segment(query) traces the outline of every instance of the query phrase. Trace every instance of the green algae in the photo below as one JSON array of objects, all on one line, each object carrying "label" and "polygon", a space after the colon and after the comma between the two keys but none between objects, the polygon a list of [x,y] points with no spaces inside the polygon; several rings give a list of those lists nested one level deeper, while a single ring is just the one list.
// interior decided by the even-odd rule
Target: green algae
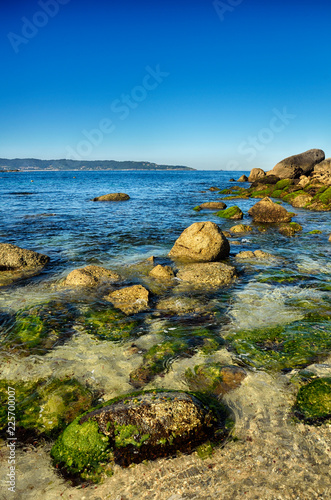
[{"label": "green algae", "polygon": [[197,206],[192,209],[195,211],[201,211],[201,207],[199,206]]},{"label": "green algae", "polygon": [[307,233],[308,234],[314,234],[312,235],[317,234],[322,234],[322,231],[318,230],[313,230]]},{"label": "green algae", "polygon": [[[80,413],[88,409],[94,400],[91,392],[74,379],[52,379],[50,380],[41,380],[30,382],[21,382],[4,380],[0,381],[0,393],[2,402],[7,400],[7,388],[9,386],[15,389],[15,408],[16,428],[33,431],[39,434],[52,437],[57,434]],[[5,430],[7,423],[6,407],[1,404],[0,411],[0,433]]]},{"label": "green algae", "polygon": [[125,424],[121,425],[115,422],[114,426],[115,446],[118,448],[125,447],[129,445],[136,446],[134,447],[140,448],[144,442],[148,440],[151,434],[147,434],[140,435],[140,431],[137,426],[129,424],[125,425]]},{"label": "green algae", "polygon": [[277,198],[281,198],[281,195],[283,191],[281,189],[277,190],[277,189],[273,191],[271,195],[272,197]]},{"label": "green algae", "polygon": [[318,193],[313,199],[313,201],[319,201],[325,205],[329,205],[331,201],[331,186],[323,190],[323,192]]},{"label": "green algae", "polygon": [[278,190],[284,190],[284,189],[289,187],[293,182],[291,179],[280,179],[275,185],[275,189]]},{"label": "green algae", "polygon": [[326,378],[318,378],[300,388],[297,397],[295,408],[295,415],[303,419],[308,423],[317,423],[331,418],[331,377]]},{"label": "green algae", "polygon": [[89,334],[102,340],[119,341],[127,340],[137,336],[137,330],[139,325],[138,321],[130,319],[128,316],[116,309],[108,307],[103,307],[89,309],[80,319],[79,322]]},{"label": "green algae", "polygon": [[243,214],[239,207],[235,206],[233,206],[215,213],[215,215],[222,218],[231,219],[236,218],[234,219],[242,218],[243,216]]}]

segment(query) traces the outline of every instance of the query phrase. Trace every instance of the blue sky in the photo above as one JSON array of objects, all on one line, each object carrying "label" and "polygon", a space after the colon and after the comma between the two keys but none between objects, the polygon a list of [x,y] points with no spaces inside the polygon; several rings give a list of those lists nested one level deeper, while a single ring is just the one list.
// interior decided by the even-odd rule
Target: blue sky
[{"label": "blue sky", "polygon": [[331,156],[331,98],[330,2],[318,0],[285,1],[229,0],[154,1],[124,0],[120,2],[65,0],[13,1],[0,7],[1,42],[0,51],[2,74],[0,81],[0,157],[71,158],[84,159],[147,160],[158,163],[185,165],[200,169],[249,170],[257,166],[267,170],[284,157],[317,147],[325,150],[327,156]]}]

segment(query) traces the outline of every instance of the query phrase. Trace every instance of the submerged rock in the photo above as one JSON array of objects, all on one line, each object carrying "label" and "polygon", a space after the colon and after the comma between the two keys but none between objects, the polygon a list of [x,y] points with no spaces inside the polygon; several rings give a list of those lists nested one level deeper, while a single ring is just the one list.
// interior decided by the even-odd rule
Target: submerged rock
[{"label": "submerged rock", "polygon": [[248,213],[253,217],[254,222],[270,223],[285,222],[290,222],[292,218],[292,214],[289,213],[285,208],[280,205],[273,202],[269,197],[264,198],[249,209]]},{"label": "submerged rock", "polygon": [[189,260],[204,262],[210,262],[224,259],[229,256],[230,248],[228,241],[220,229],[215,223],[209,221],[195,223],[185,229],[175,243],[169,254],[170,257],[185,258]]},{"label": "submerged rock", "polygon": [[236,276],[236,272],[234,267],[227,264],[216,262],[210,263],[202,263],[187,265],[180,269],[176,277],[182,281],[197,285],[209,287],[210,286],[215,287],[227,285],[233,282]]},{"label": "submerged rock", "polygon": [[246,371],[242,368],[235,366],[226,366],[219,363],[208,363],[201,365],[195,366],[193,371],[189,368],[184,374],[190,390],[210,393],[216,396],[222,396],[232,390],[240,386],[242,381],[247,375]]},{"label": "submerged rock", "polygon": [[255,251],[243,251],[238,253],[235,257],[237,259],[244,259],[242,260],[249,259],[275,259],[275,256],[267,252],[261,251],[262,250],[257,250]]},{"label": "submerged rock", "polygon": [[216,402],[212,402],[210,408],[203,397],[177,391],[154,391],[141,394],[124,396],[75,420],[58,439],[51,450],[51,455],[57,466],[65,466],[68,472],[81,475],[84,479],[99,480],[102,473],[108,471],[113,463],[123,466],[172,455],[178,451],[190,453],[200,444],[211,438],[221,439],[226,435],[225,420],[227,414],[225,408]]},{"label": "submerged rock", "polygon": [[325,378],[318,378],[314,380],[302,387],[300,389],[297,396],[297,400],[295,408],[295,415],[303,419],[308,423],[319,423],[324,420],[331,419],[331,377]]},{"label": "submerged rock", "polygon": [[149,275],[157,279],[164,280],[169,280],[174,279],[175,275],[171,267],[167,266],[157,265],[150,271]]},{"label": "submerged rock", "polygon": [[0,243],[0,271],[22,270],[25,269],[37,268],[45,266],[50,260],[48,256],[10,244],[4,243]]},{"label": "submerged rock", "polygon": [[63,282],[64,286],[75,286],[95,287],[105,283],[111,283],[120,281],[121,277],[116,273],[100,266],[93,265],[89,265],[83,268],[76,269],[69,273],[65,280]]},{"label": "submerged rock", "polygon": [[231,207],[230,207],[222,211],[216,213],[217,216],[223,218],[237,220],[243,219],[243,213],[239,207],[235,206]]},{"label": "submerged rock", "polygon": [[129,318],[122,312],[118,310],[100,305],[99,307],[92,307],[85,312],[78,320],[85,330],[88,333],[102,340],[116,341],[116,342],[130,339],[136,336],[137,331],[139,324],[138,322]]},{"label": "submerged rock", "polygon": [[126,201],[130,199],[130,196],[124,193],[112,193],[108,194],[93,198],[92,201]]},{"label": "submerged rock", "polygon": [[110,302],[117,308],[124,312],[126,314],[133,314],[141,312],[147,310],[149,307],[149,291],[141,285],[133,285],[135,286],[126,287],[119,290],[113,292],[105,296],[104,299]]},{"label": "submerged rock", "polygon": [[230,230],[231,232],[236,233],[241,233],[250,232],[252,231],[252,227],[248,225],[241,224],[237,224],[237,225],[231,227]]}]

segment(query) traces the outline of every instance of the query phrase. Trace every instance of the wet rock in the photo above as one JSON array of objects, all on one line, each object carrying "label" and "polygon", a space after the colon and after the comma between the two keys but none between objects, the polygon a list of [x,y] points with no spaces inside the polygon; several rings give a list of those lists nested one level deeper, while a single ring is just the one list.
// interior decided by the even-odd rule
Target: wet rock
[{"label": "wet rock", "polygon": [[227,205],[225,203],[221,202],[207,202],[200,205],[199,204],[200,209],[217,209],[221,210],[226,209]]},{"label": "wet rock", "polygon": [[130,199],[130,196],[124,193],[112,193],[108,194],[93,198],[92,201],[126,201]]},{"label": "wet rock", "polygon": [[237,182],[246,182],[248,181],[248,177],[246,175],[242,175],[238,180]]},{"label": "wet rock", "polygon": [[217,216],[223,218],[235,220],[239,220],[243,219],[243,213],[239,207],[235,206],[231,207],[230,207],[222,211],[216,213]]},{"label": "wet rock", "polygon": [[228,257],[230,250],[230,245],[220,229],[215,223],[209,221],[195,223],[185,229],[175,243],[168,256],[182,258],[195,261],[206,262],[216,261]]},{"label": "wet rock", "polygon": [[323,421],[331,419],[331,380],[330,376],[325,378],[318,378],[300,388],[297,396],[297,400],[295,408],[295,415],[311,424],[314,423],[320,423]]},{"label": "wet rock", "polygon": [[236,182],[235,179],[231,178],[230,180],[229,178],[229,182]]},{"label": "wet rock", "polygon": [[116,273],[100,266],[90,265],[83,268],[78,269],[71,271],[63,282],[63,286],[70,286],[77,287],[75,286],[96,287],[106,283],[112,283],[120,281],[121,277]]},{"label": "wet rock", "polygon": [[185,315],[191,313],[202,313],[206,311],[206,307],[201,304],[201,300],[192,297],[188,297],[183,295],[176,295],[160,300],[157,304],[155,309],[170,313],[180,315]]},{"label": "wet rock", "polygon": [[147,261],[145,262],[149,263],[154,264],[155,260],[155,257],[153,256],[151,256],[145,260]]},{"label": "wet rock", "polygon": [[249,182],[253,182],[266,176],[265,172],[262,169],[258,168],[253,168],[251,171],[249,176],[248,179]]},{"label": "wet rock", "polygon": [[104,299],[110,302],[117,308],[124,312],[126,314],[133,314],[141,312],[147,310],[149,307],[149,293],[147,289],[140,285],[133,285],[135,286],[126,287],[119,290],[115,291],[104,297]]},{"label": "wet rock", "polygon": [[304,208],[307,204],[312,202],[313,198],[314,197],[307,193],[303,193],[305,194],[299,194],[299,195],[294,197],[291,201],[291,205],[296,208]]},{"label": "wet rock", "polygon": [[213,409],[197,397],[180,391],[160,392],[156,391],[137,395],[128,395],[111,402],[106,406],[91,412],[75,420],[63,433],[56,442],[51,451],[55,464],[60,466],[64,465],[70,473],[79,474],[85,479],[98,480],[105,469],[105,465],[115,463],[123,466],[174,454],[178,451],[188,453],[194,450],[196,446],[218,434],[224,437],[225,433],[225,409],[214,402]]},{"label": "wet rock", "polygon": [[243,233],[250,232],[252,231],[252,227],[248,225],[241,224],[237,224],[237,225],[231,227],[230,230],[231,232],[236,233]]},{"label": "wet rock", "polygon": [[217,187],[213,186],[214,187],[209,188],[209,191],[213,192],[221,190]]},{"label": "wet rock", "polygon": [[264,198],[249,209],[248,213],[253,217],[254,222],[260,222],[264,223],[268,222],[270,223],[285,222],[290,222],[293,216],[283,207],[273,202],[269,197]]},{"label": "wet rock", "polygon": [[246,371],[242,368],[235,366],[225,366],[219,363],[209,363],[201,365],[195,366],[193,370],[189,369],[185,372],[185,377],[190,390],[210,393],[216,396],[222,396],[241,385],[241,383],[247,375]]},{"label": "wet rock", "polygon": [[271,254],[267,252],[265,252],[261,250],[257,250],[253,252],[251,251],[243,251],[238,253],[235,257],[237,259],[274,259],[275,257]]},{"label": "wet rock", "polygon": [[300,154],[289,157],[276,164],[276,166],[267,174],[272,174],[276,175],[282,179],[287,178],[293,179],[298,178],[302,175],[309,175],[313,170],[315,165],[321,162],[325,159],[325,154],[322,150],[316,149],[312,149]]},{"label": "wet rock", "polygon": [[162,280],[172,280],[175,276],[174,272],[170,266],[167,266],[157,265],[150,271],[149,275],[154,278]]},{"label": "wet rock", "polygon": [[331,244],[331,233],[328,239],[328,240]]},{"label": "wet rock", "polygon": [[299,224],[294,222],[292,222],[288,224],[281,224],[279,228],[279,232],[284,235],[287,236],[292,236],[298,232],[302,231],[303,227]]},{"label": "wet rock", "polygon": [[200,286],[202,285],[207,287],[210,286],[215,287],[227,285],[233,282],[236,276],[235,268],[227,264],[216,262],[211,263],[203,263],[187,265],[181,269],[177,274],[177,278],[185,282],[191,283]]},{"label": "wet rock", "polygon": [[48,256],[10,244],[4,243],[0,243],[0,271],[5,271],[18,270],[39,268],[44,266],[51,260]]},{"label": "wet rock", "polygon": [[117,342],[127,340],[133,338],[137,333],[139,322],[131,319],[119,310],[102,305],[95,304],[81,315],[78,322],[87,333],[92,335],[98,339]]}]

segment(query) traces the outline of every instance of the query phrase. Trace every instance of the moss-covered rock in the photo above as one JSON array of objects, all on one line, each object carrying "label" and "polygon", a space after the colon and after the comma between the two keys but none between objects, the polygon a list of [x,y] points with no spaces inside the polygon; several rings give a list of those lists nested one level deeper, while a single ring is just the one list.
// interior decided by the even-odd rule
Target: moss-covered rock
[{"label": "moss-covered rock", "polygon": [[153,391],[127,395],[108,402],[101,407],[76,419],[63,433],[58,439],[51,450],[51,455],[56,465],[65,467],[68,472],[79,475],[85,479],[100,480],[104,472],[109,473],[113,462],[125,466],[148,459],[171,455],[179,451],[189,453],[202,443],[209,439],[221,439],[227,434],[226,425],[227,412],[224,406],[205,397],[177,391]]},{"label": "moss-covered rock", "polygon": [[230,230],[231,232],[236,233],[243,233],[250,232],[252,231],[252,227],[248,225],[241,224],[237,224],[237,225],[231,227]]},{"label": "moss-covered rock", "polygon": [[[15,389],[15,409],[16,427],[19,432],[24,430],[53,437],[57,435],[67,424],[73,421],[76,416],[89,408],[93,401],[93,396],[91,392],[74,379],[67,379],[63,380],[55,379],[49,380],[42,380],[31,382],[21,382],[4,380],[0,381],[0,395],[3,402],[8,400],[8,387]],[[0,432],[5,433],[7,425],[7,407],[3,404],[0,408]]]},{"label": "moss-covered rock", "polygon": [[308,423],[317,423],[331,418],[331,378],[317,378],[299,389],[295,409],[295,413],[298,417],[303,419]]},{"label": "moss-covered rock", "polygon": [[214,214],[218,216],[219,217],[229,219],[239,220],[243,218],[243,213],[240,209],[239,207],[235,206],[231,207],[230,207],[224,210],[222,210]]},{"label": "moss-covered rock", "polygon": [[246,373],[244,369],[236,366],[226,366],[219,363],[207,363],[206,364],[194,366],[193,372],[190,368],[185,373],[185,378],[190,390],[210,393],[216,396],[223,395],[232,390],[240,386],[242,381],[246,377]]},{"label": "moss-covered rock", "polygon": [[289,222],[291,223],[284,223],[279,226],[279,232],[284,235],[287,236],[292,236],[298,232],[302,231],[303,227],[299,224],[294,222]]},{"label": "moss-covered rock", "polygon": [[135,337],[138,331],[139,322],[137,320],[133,320],[117,309],[105,306],[100,304],[99,306],[95,306],[89,309],[80,317],[79,322],[88,333],[102,340],[121,341],[127,340]]}]

